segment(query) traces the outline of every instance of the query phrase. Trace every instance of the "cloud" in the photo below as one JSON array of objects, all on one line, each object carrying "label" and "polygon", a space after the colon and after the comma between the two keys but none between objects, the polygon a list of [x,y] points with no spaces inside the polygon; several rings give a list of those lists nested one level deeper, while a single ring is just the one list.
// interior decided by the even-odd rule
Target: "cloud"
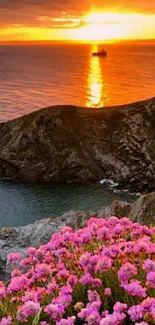
[{"label": "cloud", "polygon": [[67,28],[65,29],[72,28],[78,28],[86,25],[87,22],[86,21],[84,18],[84,17],[77,16],[69,14],[69,15],[66,13],[62,13],[59,17],[41,16],[37,18],[38,22],[42,25],[47,27],[59,29],[60,28]]},{"label": "cloud", "polygon": [[11,8],[12,9],[17,9],[22,7],[23,8],[25,6],[33,6],[37,5],[38,6],[42,5],[46,5],[46,2],[48,1],[42,0],[21,0],[23,1],[19,0],[0,0],[0,8],[7,9]]},{"label": "cloud", "polygon": [[89,8],[93,6],[99,8],[105,8],[109,7],[118,8],[131,8],[132,10],[137,9],[143,11],[143,10],[151,12],[154,11],[155,13],[155,1],[153,0],[145,1],[147,0],[120,0],[116,2],[115,0],[104,1],[102,0],[85,0],[81,1],[73,0],[0,0],[0,8],[3,9],[16,9],[32,7],[41,7],[45,9],[46,10],[50,8],[54,10],[63,10],[68,9],[75,10],[78,8],[84,9],[89,7]]},{"label": "cloud", "polygon": [[[0,0],[0,26],[6,27],[11,25],[14,24],[18,24],[28,26],[39,26],[39,22],[38,17],[42,16],[59,17],[59,16],[63,10],[66,10],[71,13],[72,12],[74,7],[72,6],[73,0]],[[74,1],[74,5],[75,7],[75,3]]]},{"label": "cloud", "polygon": [[37,7],[44,10],[50,9],[60,9],[61,7],[66,8],[73,5],[74,5],[74,7],[76,2],[72,0],[0,0],[0,8],[3,9],[15,9],[28,8],[33,10],[33,8],[36,9]]},{"label": "cloud", "polygon": [[[155,0],[148,0],[150,1],[142,0],[121,0],[116,2],[116,0],[102,1],[104,0],[46,0],[0,0],[0,27],[6,28],[12,25],[32,26],[37,27],[46,25],[48,27],[58,28],[62,28],[66,27],[69,28],[73,28],[81,26],[85,24],[85,22],[83,19],[84,12],[86,12],[93,8],[97,10],[122,11],[126,12],[127,11],[140,12],[151,13],[151,14],[155,13]],[[41,20],[42,17],[47,17],[46,21]],[[61,14],[66,11],[66,14]],[[55,17],[57,21],[54,20]]]}]

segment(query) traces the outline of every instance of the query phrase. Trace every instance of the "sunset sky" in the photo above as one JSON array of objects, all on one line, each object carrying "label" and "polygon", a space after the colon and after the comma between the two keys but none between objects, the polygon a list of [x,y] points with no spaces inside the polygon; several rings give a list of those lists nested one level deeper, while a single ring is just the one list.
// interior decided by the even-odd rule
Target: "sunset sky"
[{"label": "sunset sky", "polygon": [[68,40],[91,41],[129,39],[155,39],[155,0],[106,0],[108,1],[100,0],[28,0],[0,0],[0,42],[18,40]]}]

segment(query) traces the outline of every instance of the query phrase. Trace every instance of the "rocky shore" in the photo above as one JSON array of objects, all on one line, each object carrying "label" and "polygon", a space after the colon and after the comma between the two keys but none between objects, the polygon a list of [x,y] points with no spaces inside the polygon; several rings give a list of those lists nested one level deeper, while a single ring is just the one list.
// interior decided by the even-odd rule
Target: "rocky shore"
[{"label": "rocky shore", "polygon": [[62,182],[66,181],[79,182],[94,182],[106,178],[118,182],[120,187],[128,188],[138,191],[150,191],[155,189],[155,98],[148,100],[118,107],[111,107],[100,109],[89,109],[72,106],[58,106],[46,108],[30,114],[5,123],[0,123],[0,177],[8,178],[15,181],[38,182]]},{"label": "rocky shore", "polygon": [[124,202],[114,201],[112,205],[96,212],[88,211],[89,212],[77,211],[70,211],[59,217],[55,218],[49,218],[41,220],[27,226],[16,228],[2,228],[0,231],[0,274],[11,273],[10,265],[7,261],[7,255],[11,252],[19,252],[23,255],[26,248],[31,246],[34,247],[38,247],[42,244],[48,242],[52,234],[60,230],[63,225],[71,226],[74,229],[82,228],[85,224],[86,220],[93,216],[100,218],[107,218],[112,215],[116,216],[120,218],[124,216],[129,217],[135,222],[148,225],[155,224],[155,192],[152,193],[141,196],[138,200],[131,204]]}]

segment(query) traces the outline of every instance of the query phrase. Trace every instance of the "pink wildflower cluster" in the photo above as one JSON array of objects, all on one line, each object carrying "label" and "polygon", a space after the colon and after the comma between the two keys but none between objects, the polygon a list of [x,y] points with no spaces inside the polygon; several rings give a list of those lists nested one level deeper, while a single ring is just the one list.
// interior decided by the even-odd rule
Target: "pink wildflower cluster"
[{"label": "pink wildflower cluster", "polygon": [[31,247],[26,250],[26,254],[24,259],[17,253],[11,253],[8,258],[13,264],[14,268],[9,283],[5,284],[0,281],[0,325],[36,324],[37,325],[72,325],[76,324],[101,325],[112,325],[133,324],[140,325],[155,324],[155,227],[149,228],[133,222],[126,218],[119,219],[111,216],[109,220],[91,218],[87,223],[85,228],[73,232],[70,227],[63,227],[59,233],[54,234],[49,242],[38,249]]}]

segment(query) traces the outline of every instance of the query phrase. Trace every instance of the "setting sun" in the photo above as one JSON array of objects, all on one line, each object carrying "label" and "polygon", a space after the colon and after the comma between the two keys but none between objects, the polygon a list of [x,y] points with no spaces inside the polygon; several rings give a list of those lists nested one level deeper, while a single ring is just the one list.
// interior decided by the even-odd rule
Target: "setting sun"
[{"label": "setting sun", "polygon": [[122,30],[122,26],[120,25],[116,26],[113,24],[111,24],[104,26],[102,24],[93,22],[94,23],[90,23],[90,25],[84,27],[75,31],[74,30],[75,39],[81,40],[92,41],[108,40],[117,39],[124,37],[125,37],[127,31],[127,27]]},{"label": "setting sun", "polygon": [[108,41],[113,40],[129,39],[134,38],[134,29],[137,33],[135,38],[142,38],[146,35],[144,28],[145,24],[147,24],[147,28],[151,33],[154,23],[154,17],[150,16],[151,17],[141,14],[119,13],[110,13],[92,13],[87,16],[86,19],[87,24],[83,27],[77,29],[73,31],[73,39],[89,41],[99,41],[104,40]]}]

